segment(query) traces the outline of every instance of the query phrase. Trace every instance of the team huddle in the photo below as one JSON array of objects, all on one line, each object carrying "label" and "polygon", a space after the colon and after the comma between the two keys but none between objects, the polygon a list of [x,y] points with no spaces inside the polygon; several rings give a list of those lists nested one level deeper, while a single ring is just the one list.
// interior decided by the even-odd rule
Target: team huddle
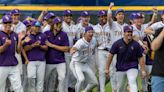
[{"label": "team huddle", "polygon": [[108,92],[105,90],[105,86],[110,79],[112,92],[138,92],[137,76],[140,76],[142,84],[142,92],[151,92],[148,86],[149,81],[151,76],[150,75],[152,68],[152,63],[154,59],[150,44],[153,39],[153,35],[156,30],[164,27],[164,10],[161,16],[161,21],[157,22],[157,16],[158,12],[156,8],[153,8],[153,14],[150,22],[144,24],[144,12],[132,13],[129,18],[130,23],[124,23],[125,15],[125,11],[121,9],[116,10],[115,14],[112,14],[113,3],[109,7],[108,11],[104,10],[98,11],[98,23],[94,25],[90,23],[90,15],[88,11],[83,11],[75,24],[72,18],[73,14],[71,10],[64,10],[62,17],[57,16],[52,12],[43,11],[37,19],[32,18],[28,16],[22,23],[20,20],[21,12],[17,9],[12,10],[4,15],[1,20],[0,29],[0,92],[8,92],[12,91],[17,92],[91,92],[93,88],[97,87],[97,92]]}]

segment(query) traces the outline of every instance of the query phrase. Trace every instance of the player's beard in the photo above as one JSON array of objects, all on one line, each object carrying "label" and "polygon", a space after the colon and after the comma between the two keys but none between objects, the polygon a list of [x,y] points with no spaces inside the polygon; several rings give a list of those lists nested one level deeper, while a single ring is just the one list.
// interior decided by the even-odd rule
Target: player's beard
[{"label": "player's beard", "polygon": [[132,41],[132,34],[130,35],[128,35],[127,40],[128,38],[128,42]]}]

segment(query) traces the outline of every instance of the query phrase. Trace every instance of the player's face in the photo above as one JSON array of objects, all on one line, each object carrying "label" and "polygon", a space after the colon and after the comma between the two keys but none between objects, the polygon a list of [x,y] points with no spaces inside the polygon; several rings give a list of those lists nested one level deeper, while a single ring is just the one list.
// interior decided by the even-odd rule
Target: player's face
[{"label": "player's face", "polygon": [[56,30],[56,32],[60,32],[62,28],[62,23],[61,22],[59,23],[54,24],[54,30]]},{"label": "player's face", "polygon": [[99,16],[99,20],[100,24],[106,24],[107,22],[107,15],[103,15],[105,16]]},{"label": "player's face", "polygon": [[133,32],[131,31],[127,31],[129,32],[124,32],[124,38],[128,40],[132,40],[133,38]]},{"label": "player's face", "polygon": [[86,17],[82,17],[82,23],[87,24],[88,24],[90,20],[90,16],[84,16]]},{"label": "player's face", "polygon": [[139,26],[143,24],[143,19],[141,18],[136,18],[138,19],[134,19],[134,23]]},{"label": "player's face", "polygon": [[51,24],[52,24],[53,20],[55,17],[52,17],[48,19],[48,23]]},{"label": "player's face", "polygon": [[16,24],[19,22],[20,18],[20,14],[13,14],[12,17],[13,23]]},{"label": "player's face", "polygon": [[124,21],[124,13],[122,12],[118,12],[120,13],[117,13],[116,17],[117,21],[122,22]]},{"label": "player's face", "polygon": [[11,31],[12,23],[10,22],[5,22],[4,24],[3,22],[4,29],[5,31],[10,32]]},{"label": "player's face", "polygon": [[40,30],[40,27],[36,27],[35,25],[35,31],[37,34]]},{"label": "player's face", "polygon": [[91,42],[94,32],[93,30],[90,30],[85,33],[87,34],[85,34],[89,42],[90,40]]},{"label": "player's face", "polygon": [[67,23],[71,23],[72,19],[72,15],[65,15],[64,17],[64,21]]}]

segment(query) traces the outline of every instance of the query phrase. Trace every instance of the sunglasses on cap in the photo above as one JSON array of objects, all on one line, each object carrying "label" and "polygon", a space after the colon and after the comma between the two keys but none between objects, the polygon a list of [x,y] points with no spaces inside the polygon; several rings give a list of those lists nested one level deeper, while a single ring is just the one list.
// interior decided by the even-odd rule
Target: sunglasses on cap
[{"label": "sunglasses on cap", "polygon": [[67,17],[71,16],[72,18],[72,14],[66,14],[68,15],[63,15]]},{"label": "sunglasses on cap", "polygon": [[2,24],[11,24],[11,22],[5,22]]}]

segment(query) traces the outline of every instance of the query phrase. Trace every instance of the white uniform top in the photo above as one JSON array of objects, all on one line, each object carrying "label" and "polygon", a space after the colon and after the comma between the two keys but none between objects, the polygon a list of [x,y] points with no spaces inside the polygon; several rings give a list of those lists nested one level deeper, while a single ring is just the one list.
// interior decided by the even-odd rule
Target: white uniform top
[{"label": "white uniform top", "polygon": [[25,31],[26,31],[26,27],[20,20],[17,25],[13,25],[14,31],[14,32],[18,33],[17,34],[22,32]]},{"label": "white uniform top", "polygon": [[75,43],[76,44],[72,46],[78,49],[77,50],[72,56],[72,61],[80,62],[85,63],[90,60],[89,59],[89,58],[93,50],[92,48],[94,48],[94,44],[93,43],[95,42],[90,41],[92,42],[87,42],[84,38],[84,37],[80,39]]},{"label": "white uniform top", "polygon": [[154,31],[163,27],[164,27],[164,23],[161,22],[163,21],[158,21],[160,22],[157,22],[151,25],[150,28],[154,29],[152,30]]},{"label": "white uniform top", "polygon": [[[76,23],[77,36],[78,38],[82,38],[82,35],[85,31],[85,27],[83,27],[81,22],[77,24]],[[88,26],[92,26],[93,28],[93,25],[89,23]]]},{"label": "white uniform top", "polygon": [[69,46],[72,47],[73,45],[73,41],[77,33],[77,30],[75,25],[73,24],[69,25],[65,22],[63,22],[62,25],[63,32],[64,30],[67,34],[69,39]]},{"label": "white uniform top", "polygon": [[112,44],[111,41],[111,35],[110,37],[111,32],[109,28],[109,26],[110,25],[106,24],[103,26],[102,26],[99,24],[98,24],[94,26],[95,36],[96,39],[99,45],[98,49],[103,49],[107,48],[110,49]]},{"label": "white uniform top", "polygon": [[121,39],[123,36],[124,31],[123,30],[124,26],[129,25],[125,23],[121,25],[121,23],[120,25],[117,21],[113,21],[111,27],[110,25],[111,35],[111,39],[112,43],[113,43],[119,39]]},{"label": "white uniform top", "polygon": [[144,31],[149,25],[148,24],[145,24],[141,25],[141,30],[137,29],[135,25],[132,25],[133,29],[133,36],[135,36],[140,37],[138,38],[142,41],[146,35]]},{"label": "white uniform top", "polygon": [[50,30],[51,27],[48,23],[44,28],[42,25],[42,33],[43,33]]},{"label": "white uniform top", "polygon": [[0,31],[4,30],[3,29],[3,24],[0,24]]}]

